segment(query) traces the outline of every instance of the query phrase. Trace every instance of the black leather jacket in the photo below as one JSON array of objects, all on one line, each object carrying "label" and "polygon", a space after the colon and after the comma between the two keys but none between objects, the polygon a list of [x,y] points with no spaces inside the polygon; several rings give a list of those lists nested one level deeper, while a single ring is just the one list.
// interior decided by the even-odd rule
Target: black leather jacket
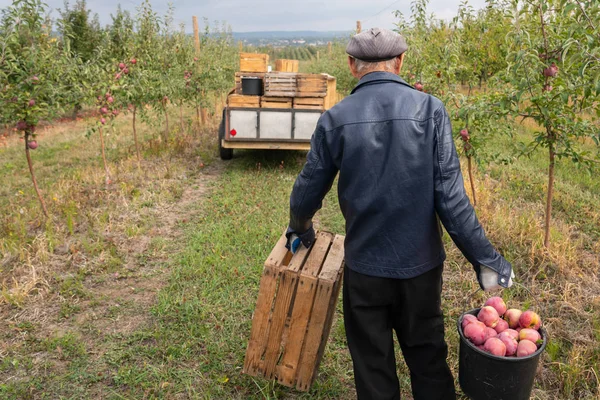
[{"label": "black leather jacket", "polygon": [[486,237],[465,191],[459,161],[453,139],[450,120],[442,102],[433,96],[417,91],[396,75],[384,72],[373,72],[364,76],[350,95],[322,115],[312,138],[306,164],[295,182],[290,200],[290,232],[305,233],[312,225],[312,217],[321,206],[323,198],[330,189],[338,170],[340,174],[338,185],[339,204],[346,221],[345,259],[348,267],[360,273],[379,277],[408,278],[417,276],[441,264],[445,258],[440,220],[460,250],[479,273],[479,265],[487,266],[499,273],[498,283],[506,288],[511,274],[511,265],[494,248]]}]

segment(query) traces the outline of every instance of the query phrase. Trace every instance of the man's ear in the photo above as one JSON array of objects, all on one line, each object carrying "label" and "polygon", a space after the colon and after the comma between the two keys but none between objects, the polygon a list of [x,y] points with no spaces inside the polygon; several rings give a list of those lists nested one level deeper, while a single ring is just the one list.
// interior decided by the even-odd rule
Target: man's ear
[{"label": "man's ear", "polygon": [[355,60],[353,57],[349,56],[348,57],[348,65],[350,69],[352,74],[355,78],[359,78],[358,71],[357,73]]},{"label": "man's ear", "polygon": [[402,53],[402,54],[398,56],[398,69],[397,74],[399,74],[402,68],[404,60],[405,53]]}]

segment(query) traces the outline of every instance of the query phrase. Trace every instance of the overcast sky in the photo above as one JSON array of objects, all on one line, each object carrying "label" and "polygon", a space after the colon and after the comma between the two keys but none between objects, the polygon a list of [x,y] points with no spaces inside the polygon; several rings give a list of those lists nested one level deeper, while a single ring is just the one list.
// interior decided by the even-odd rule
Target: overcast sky
[{"label": "overcast sky", "polygon": [[[299,30],[334,31],[355,29],[356,20],[362,20],[363,29],[375,26],[392,28],[395,18],[392,13],[398,9],[406,15],[410,14],[410,0],[269,0],[173,0],[176,24],[185,23],[187,31],[191,31],[191,19],[194,14],[201,20],[205,17],[212,21],[226,21],[234,32],[265,31],[282,30],[290,31]],[[110,14],[115,12],[118,4],[133,14],[142,0],[87,0],[88,9],[98,14],[103,25],[111,22]],[[438,18],[449,19],[456,14],[460,0],[430,0],[429,11],[434,13]],[[154,10],[163,15],[167,11],[169,1],[150,0]],[[54,10],[64,7],[64,0],[44,0],[49,8]],[[484,6],[484,0],[470,0],[469,2],[475,9]],[[11,5],[12,0],[0,0],[0,9]],[[54,11],[52,15],[56,17],[58,13]],[[70,0],[71,5],[76,1]]]}]

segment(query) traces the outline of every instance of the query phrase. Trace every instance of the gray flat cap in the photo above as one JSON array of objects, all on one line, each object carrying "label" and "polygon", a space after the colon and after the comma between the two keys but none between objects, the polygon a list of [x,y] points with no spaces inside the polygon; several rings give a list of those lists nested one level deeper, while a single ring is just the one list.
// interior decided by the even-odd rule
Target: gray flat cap
[{"label": "gray flat cap", "polygon": [[389,60],[405,52],[408,48],[405,38],[399,34],[388,29],[376,28],[371,28],[352,37],[347,45],[346,52],[351,56],[358,59],[372,62]]}]

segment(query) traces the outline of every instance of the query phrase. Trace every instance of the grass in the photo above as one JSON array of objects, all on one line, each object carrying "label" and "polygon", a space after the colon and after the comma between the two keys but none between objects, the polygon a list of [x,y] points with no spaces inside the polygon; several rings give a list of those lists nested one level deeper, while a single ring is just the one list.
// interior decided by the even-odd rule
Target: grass
[{"label": "grass", "polygon": [[[6,326],[0,327],[0,397],[10,399],[67,398],[146,399],[355,399],[351,361],[347,350],[339,303],[319,377],[308,394],[241,373],[263,261],[287,224],[290,189],[304,161],[304,153],[237,151],[234,159],[226,164],[214,159],[214,125],[207,135],[174,142],[165,147],[153,141],[153,128],[146,126],[143,172],[139,172],[126,135],[110,137],[109,157],[117,182],[106,191],[97,148],[82,139],[82,124],[47,133],[55,139],[45,155],[43,136],[35,160],[42,189],[46,192],[54,218],[48,222],[40,221],[20,152],[11,148],[2,151],[1,178],[10,184],[1,188],[3,230],[0,234],[4,286],[0,308]],[[557,170],[557,191],[551,250],[542,247],[543,198],[545,165],[543,152],[509,165],[483,164],[477,172],[478,214],[491,240],[513,264],[519,281],[528,287],[532,294],[518,287],[502,292],[509,306],[539,308],[550,336],[532,396],[537,399],[593,399],[599,396],[600,332],[600,284],[598,280],[598,182],[585,172],[562,162]],[[448,256],[444,278],[444,304],[450,366],[457,378],[459,344],[454,322],[463,310],[482,303],[473,272],[458,250],[446,239]],[[344,226],[334,189],[326,198],[315,222],[319,228],[343,234]],[[403,398],[411,398],[407,369],[397,351]],[[504,137],[493,148],[508,149]],[[126,119],[118,129],[126,131]]]}]

